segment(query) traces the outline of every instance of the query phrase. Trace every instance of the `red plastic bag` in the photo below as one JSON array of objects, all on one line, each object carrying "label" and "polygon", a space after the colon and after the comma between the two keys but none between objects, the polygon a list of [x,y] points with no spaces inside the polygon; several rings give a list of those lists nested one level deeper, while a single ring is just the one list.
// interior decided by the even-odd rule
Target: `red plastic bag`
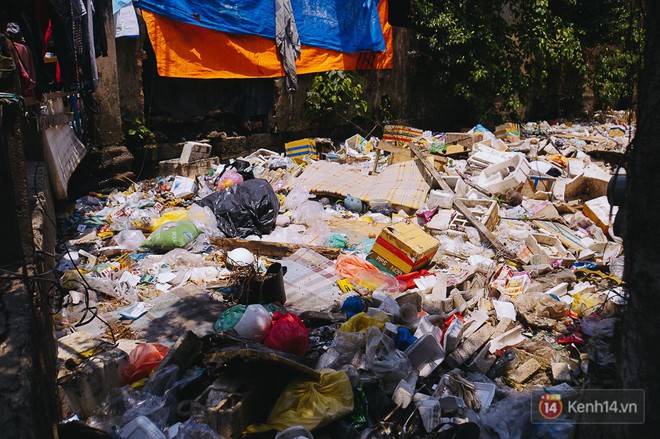
[{"label": "red plastic bag", "polygon": [[141,379],[149,377],[158,366],[169,351],[168,347],[155,343],[141,343],[129,353],[129,362],[122,371],[122,376],[128,384],[132,383]]},{"label": "red plastic bag", "polygon": [[265,345],[273,349],[302,356],[306,354],[308,348],[309,338],[307,329],[297,315],[289,313],[276,312],[273,316],[273,323],[272,328],[269,333],[264,342]]}]

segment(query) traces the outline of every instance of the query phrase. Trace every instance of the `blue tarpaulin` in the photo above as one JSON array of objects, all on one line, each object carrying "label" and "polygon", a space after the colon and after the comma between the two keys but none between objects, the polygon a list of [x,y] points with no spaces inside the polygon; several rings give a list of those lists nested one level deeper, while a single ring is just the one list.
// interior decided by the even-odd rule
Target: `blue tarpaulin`
[{"label": "blue tarpaulin", "polygon": [[[385,51],[385,44],[377,8],[378,4],[377,0],[291,0],[293,11],[301,42],[305,45],[351,53],[366,51]],[[138,0],[133,3],[140,8],[179,21],[227,33],[255,35],[275,39],[275,0]]]}]

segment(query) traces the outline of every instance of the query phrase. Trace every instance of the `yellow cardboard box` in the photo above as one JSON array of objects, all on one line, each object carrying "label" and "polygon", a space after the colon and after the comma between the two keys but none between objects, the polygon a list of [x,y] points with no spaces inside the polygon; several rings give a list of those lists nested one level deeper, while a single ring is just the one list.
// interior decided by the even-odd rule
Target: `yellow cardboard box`
[{"label": "yellow cardboard box", "polygon": [[439,241],[419,227],[407,222],[400,222],[393,225],[385,227],[380,234],[368,256],[368,260],[378,267],[386,270],[395,275],[406,274],[422,268],[430,263],[439,246]]}]

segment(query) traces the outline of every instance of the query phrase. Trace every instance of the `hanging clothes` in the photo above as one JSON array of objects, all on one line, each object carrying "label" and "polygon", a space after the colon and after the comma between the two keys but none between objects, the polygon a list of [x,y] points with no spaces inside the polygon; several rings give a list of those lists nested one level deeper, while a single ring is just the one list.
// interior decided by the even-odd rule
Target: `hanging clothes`
[{"label": "hanging clothes", "polygon": [[275,36],[276,46],[280,56],[285,75],[285,87],[288,92],[295,92],[297,88],[296,60],[301,56],[301,44],[291,4],[291,0],[276,0],[275,18],[276,24],[276,32]]},{"label": "hanging clothes", "polygon": [[139,26],[136,13],[132,1],[130,1],[118,11],[114,13],[115,31],[115,38],[128,37],[135,37],[139,36]]}]

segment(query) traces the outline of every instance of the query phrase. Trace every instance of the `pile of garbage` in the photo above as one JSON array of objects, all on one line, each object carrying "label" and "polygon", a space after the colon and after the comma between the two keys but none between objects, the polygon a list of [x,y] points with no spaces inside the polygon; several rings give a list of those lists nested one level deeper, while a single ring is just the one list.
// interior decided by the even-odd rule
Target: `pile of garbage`
[{"label": "pile of garbage", "polygon": [[570,437],[574,426],[569,418],[538,425],[530,422],[531,399],[541,394],[571,395],[592,382],[590,371],[612,368],[615,360],[610,348],[614,325],[627,297],[622,285],[623,251],[616,215],[626,175],[613,164],[624,151],[635,127],[617,123],[615,114],[596,124],[549,123],[505,124],[491,131],[480,125],[465,133],[434,133],[403,126],[387,126],[382,139],[352,136],[336,150],[320,139],[305,139],[285,145],[284,155],[264,149],[224,165],[209,159],[205,143],[187,142],[177,169],[179,173],[134,183],[127,189],[78,198],[72,211],[60,216],[60,300],[57,316],[60,370],[58,376],[67,424],[82,423],[118,438],[230,438],[276,432],[278,437]]}]

